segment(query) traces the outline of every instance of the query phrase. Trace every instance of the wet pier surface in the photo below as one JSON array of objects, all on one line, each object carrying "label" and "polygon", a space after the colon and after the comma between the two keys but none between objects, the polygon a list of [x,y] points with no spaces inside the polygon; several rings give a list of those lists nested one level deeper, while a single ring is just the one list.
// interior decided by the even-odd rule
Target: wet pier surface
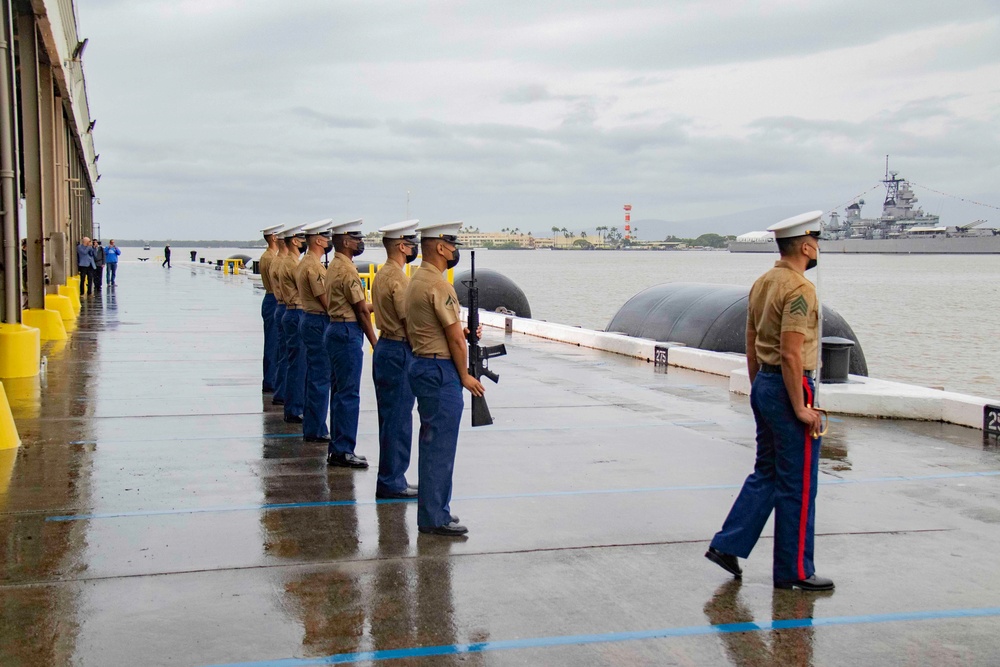
[{"label": "wet pier surface", "polygon": [[[417,534],[414,503],[374,501],[375,470],[326,469],[324,445],[304,444],[260,390],[260,297],[248,280],[177,263],[171,271],[152,263],[121,265],[117,290],[88,298],[69,344],[44,349],[49,364],[40,391],[31,381],[5,382],[24,445],[0,458],[0,665],[255,665],[366,664],[409,665],[994,665],[1000,661],[1000,456],[971,429],[938,424],[837,419],[824,443],[817,517],[816,568],[838,584],[835,593],[818,595],[772,589],[770,536],[761,540],[738,583],[701,556],[753,464],[753,422],[746,397],[731,396],[723,379],[686,371],[655,372],[649,363],[522,336],[507,337],[508,356],[494,362],[502,382],[486,386],[496,425],[472,430],[467,413],[459,444],[452,509],[471,530],[464,541]],[[367,351],[358,451],[377,461],[375,402]],[[501,342],[502,332],[487,330],[486,342]]]}]

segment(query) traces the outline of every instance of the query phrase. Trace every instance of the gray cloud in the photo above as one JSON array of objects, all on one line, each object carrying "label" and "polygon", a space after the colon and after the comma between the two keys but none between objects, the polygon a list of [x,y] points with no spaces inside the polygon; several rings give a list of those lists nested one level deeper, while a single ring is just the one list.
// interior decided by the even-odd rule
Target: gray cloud
[{"label": "gray cloud", "polygon": [[[852,1],[765,6],[725,2],[554,2],[514,8],[483,3],[302,2],[294,9],[274,3],[121,2],[92,0],[79,7],[85,35],[91,37],[86,66],[101,167],[101,223],[116,236],[249,237],[265,222],[360,214],[380,223],[402,216],[408,189],[414,214],[427,219],[461,217],[485,229],[513,225],[542,232],[554,223],[587,227],[618,218],[622,202],[631,201],[640,217],[693,218],[777,205],[831,208],[879,179],[885,152],[907,177],[948,192],[999,202],[1000,93],[994,83],[1000,56],[1000,11],[994,3],[973,1],[956,6],[917,0],[901,7]],[[846,46],[869,49],[844,81],[825,87],[826,106],[810,113],[785,108],[803,82],[794,78],[771,87],[784,95],[773,103],[747,90],[740,68],[755,61],[784,72],[805,60],[837,65]],[[920,36],[917,59],[894,58],[884,40],[892,37],[903,44],[932,30],[958,31],[963,38],[944,49]],[[822,85],[825,72],[815,71],[807,82]],[[696,106],[701,98],[724,101],[709,108]]]}]

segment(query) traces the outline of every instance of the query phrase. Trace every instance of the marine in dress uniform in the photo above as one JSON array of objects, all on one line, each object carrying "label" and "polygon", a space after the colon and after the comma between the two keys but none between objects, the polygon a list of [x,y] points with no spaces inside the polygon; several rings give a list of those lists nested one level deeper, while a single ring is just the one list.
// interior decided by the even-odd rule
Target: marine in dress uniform
[{"label": "marine in dress uniform", "polygon": [[833,581],[816,575],[813,560],[815,504],[820,446],[821,413],[811,408],[815,391],[814,378],[818,360],[819,307],[815,287],[803,274],[818,263],[821,210],[786,219],[772,226],[782,258],[752,285],[749,298],[746,340],[748,371],[752,383],[751,404],[757,427],[757,454],[754,472],[747,478],[721,530],[715,535],[705,556],[738,578],[743,576],[737,559],[748,557],[773,509],[775,516],[773,576],[774,587],[812,591],[832,590]]},{"label": "marine in dress uniform", "polygon": [[303,311],[299,328],[305,354],[303,433],[304,440],[308,442],[330,442],[330,436],[328,424],[330,393],[330,369],[329,358],[324,343],[325,330],[328,322],[325,278],[326,270],[320,261],[331,245],[331,228],[334,224],[332,219],[326,219],[305,227],[307,251],[296,269],[296,281]]},{"label": "marine in dress uniform", "polygon": [[274,316],[274,327],[277,333],[278,357],[272,404],[277,405],[284,405],[285,383],[287,372],[287,349],[282,322],[283,317],[286,312],[285,300],[280,279],[281,268],[290,255],[287,244],[286,239],[292,237],[300,226],[296,225],[287,225],[277,236],[277,254],[268,265],[266,270],[276,301]]},{"label": "marine in dress uniform", "polygon": [[261,306],[264,336],[262,393],[273,393],[275,388],[278,364],[278,338],[274,315],[277,303],[270,280],[269,269],[270,265],[277,255],[278,234],[282,229],[284,225],[276,225],[262,229],[262,235],[269,246],[260,257],[258,267],[265,292]]},{"label": "marine in dress uniform", "polygon": [[286,350],[285,358],[284,407],[284,421],[288,423],[302,423],[304,407],[305,352],[299,331],[299,326],[302,315],[302,302],[298,290],[295,275],[300,256],[305,251],[305,242],[304,225],[298,225],[291,236],[286,236],[285,241],[289,253],[276,270],[277,277],[285,303],[286,310],[281,320]]},{"label": "marine in dress uniform", "polygon": [[420,420],[418,443],[419,451],[418,530],[423,533],[451,536],[465,535],[468,531],[450,511],[453,473],[460,421],[464,405],[462,386],[477,396],[485,395],[483,385],[467,372],[468,356],[464,329],[461,322],[458,298],[454,288],[443,276],[444,271],[457,265],[460,253],[457,235],[462,222],[420,226],[422,264],[412,277],[405,298],[407,336],[412,347],[413,357],[409,372],[410,385],[416,398]]},{"label": "marine in dress uniform", "polygon": [[365,336],[373,347],[377,343],[371,319],[371,309],[353,259],[365,250],[361,229],[363,221],[359,219],[332,226],[335,255],[327,270],[326,279],[329,322],[326,329],[324,342],[330,360],[331,376],[331,397],[330,401],[331,437],[327,460],[328,465],[362,469],[368,467],[367,458],[355,453],[360,405],[360,385],[363,362],[363,343]]},{"label": "marine in dress uniform", "polygon": [[416,500],[418,491],[408,485],[405,474],[410,462],[412,439],[412,414],[415,398],[409,385],[408,374],[412,353],[406,334],[405,321],[405,296],[409,281],[403,267],[416,259],[418,252],[416,229],[419,220],[408,220],[380,228],[388,259],[373,279],[372,301],[379,337],[373,353],[372,369],[377,401],[379,430],[379,464],[375,498]]}]

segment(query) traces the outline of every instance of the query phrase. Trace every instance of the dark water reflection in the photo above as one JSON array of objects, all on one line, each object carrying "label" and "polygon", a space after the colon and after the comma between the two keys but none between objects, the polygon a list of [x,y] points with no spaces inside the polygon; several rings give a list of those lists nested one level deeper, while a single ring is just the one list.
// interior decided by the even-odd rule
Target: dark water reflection
[{"label": "dark water reflection", "polygon": [[[777,629],[766,632],[753,631],[724,633],[719,636],[731,665],[739,667],[762,667],[773,666],[806,667],[813,665],[813,653],[814,631],[812,627]],[[730,580],[718,588],[713,596],[705,605],[704,612],[711,624],[718,625],[755,622],[753,614],[740,595],[742,584],[739,580]],[[771,617],[772,621],[813,618],[816,599],[829,596],[834,592],[805,594],[800,591],[790,591],[774,589],[772,596]]]}]

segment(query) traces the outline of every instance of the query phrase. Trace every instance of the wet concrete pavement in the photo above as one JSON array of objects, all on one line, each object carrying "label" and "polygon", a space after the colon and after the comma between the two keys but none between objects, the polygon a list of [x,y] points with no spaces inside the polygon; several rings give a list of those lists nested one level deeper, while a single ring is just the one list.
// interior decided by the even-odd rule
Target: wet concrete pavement
[{"label": "wet concrete pavement", "polygon": [[[730,395],[722,378],[674,369],[658,374],[650,364],[528,337],[507,337],[508,356],[494,362],[502,382],[486,387],[496,425],[472,430],[465,416],[456,467],[454,511],[471,530],[465,541],[418,535],[413,503],[374,502],[375,473],[325,468],[325,446],[305,444],[260,393],[260,292],[243,279],[177,264],[123,264],[118,289],[88,299],[69,344],[45,349],[49,366],[42,382],[4,383],[25,445],[0,457],[0,665],[304,665],[308,664],[659,665],[990,665],[1000,663],[1000,578],[994,573],[1000,545],[1000,456],[974,430],[938,424],[847,419],[836,421],[824,444],[817,518],[817,571],[836,580],[836,592],[817,596],[771,588],[769,537],[761,541],[738,584],[701,557],[753,462],[753,423],[747,399]],[[375,404],[367,353],[358,451],[377,460]],[[500,342],[503,333],[488,330],[487,342]]]}]

